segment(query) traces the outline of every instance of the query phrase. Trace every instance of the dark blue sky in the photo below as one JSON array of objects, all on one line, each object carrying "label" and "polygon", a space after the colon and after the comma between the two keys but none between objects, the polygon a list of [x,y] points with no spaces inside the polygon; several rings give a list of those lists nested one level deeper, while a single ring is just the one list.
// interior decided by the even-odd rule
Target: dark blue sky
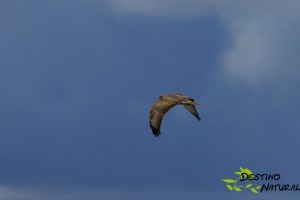
[{"label": "dark blue sky", "polygon": [[[160,200],[207,199],[296,199],[298,192],[274,192],[255,195],[248,191],[240,193],[229,191],[221,179],[234,177],[233,172],[243,166],[257,173],[281,173],[281,183],[300,183],[299,141],[300,137],[299,113],[300,103],[299,86],[300,82],[299,57],[299,4],[294,2],[254,1],[246,3],[231,0],[226,3],[188,0],[185,4],[178,0],[150,1],[143,0],[73,1],[1,0],[0,5],[0,149],[0,198],[8,200],[45,200],[56,199],[69,200],[102,199],[115,200],[156,199]],[[148,121],[150,105],[162,93],[182,93],[193,97],[202,104],[196,108],[203,119],[200,123],[182,107],[176,107],[167,114],[161,127],[162,135],[158,139],[152,136]]]}]

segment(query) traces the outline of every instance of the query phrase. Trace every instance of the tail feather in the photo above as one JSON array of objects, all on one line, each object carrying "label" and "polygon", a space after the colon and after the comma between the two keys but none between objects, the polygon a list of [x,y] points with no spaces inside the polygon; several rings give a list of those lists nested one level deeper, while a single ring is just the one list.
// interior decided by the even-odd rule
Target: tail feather
[{"label": "tail feather", "polygon": [[192,114],[200,121],[201,121],[201,119],[194,105],[184,105],[185,108]]}]

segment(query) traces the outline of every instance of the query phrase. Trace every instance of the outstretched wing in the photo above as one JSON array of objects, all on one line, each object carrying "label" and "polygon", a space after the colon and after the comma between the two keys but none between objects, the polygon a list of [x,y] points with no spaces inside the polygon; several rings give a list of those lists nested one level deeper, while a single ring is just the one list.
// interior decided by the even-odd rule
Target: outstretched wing
[{"label": "outstretched wing", "polygon": [[157,138],[160,134],[160,129],[162,121],[164,116],[168,111],[170,109],[179,103],[176,101],[172,101],[162,100],[153,103],[150,112],[150,126],[152,130],[152,132]]},{"label": "outstretched wing", "polygon": [[191,113],[200,121],[201,119],[194,105],[184,105],[185,108]]}]

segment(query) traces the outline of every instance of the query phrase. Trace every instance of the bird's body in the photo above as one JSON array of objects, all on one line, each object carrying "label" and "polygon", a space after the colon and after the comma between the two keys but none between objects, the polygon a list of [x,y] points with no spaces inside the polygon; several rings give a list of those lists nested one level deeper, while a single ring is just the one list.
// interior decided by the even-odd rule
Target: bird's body
[{"label": "bird's body", "polygon": [[190,97],[185,95],[179,94],[168,94],[164,95],[161,95],[158,97],[158,101],[154,102],[151,107],[150,114],[150,126],[155,137],[158,137],[160,134],[160,128],[164,115],[173,107],[177,105],[182,105],[190,112],[200,121],[201,119],[195,107],[196,106],[200,104],[196,102],[193,101],[195,100]]}]

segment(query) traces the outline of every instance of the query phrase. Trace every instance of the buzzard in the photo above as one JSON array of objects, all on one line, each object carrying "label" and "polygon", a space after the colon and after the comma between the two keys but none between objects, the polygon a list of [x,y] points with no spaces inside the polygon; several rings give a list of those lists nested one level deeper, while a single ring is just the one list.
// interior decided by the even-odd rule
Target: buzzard
[{"label": "buzzard", "polygon": [[195,107],[196,106],[200,104],[196,102],[195,103],[193,99],[188,96],[181,94],[167,94],[165,95],[161,95],[159,96],[157,101],[152,104],[150,112],[150,126],[155,137],[158,137],[160,134],[160,128],[164,115],[173,107],[177,105],[182,105],[190,112],[200,121],[201,120]]}]

